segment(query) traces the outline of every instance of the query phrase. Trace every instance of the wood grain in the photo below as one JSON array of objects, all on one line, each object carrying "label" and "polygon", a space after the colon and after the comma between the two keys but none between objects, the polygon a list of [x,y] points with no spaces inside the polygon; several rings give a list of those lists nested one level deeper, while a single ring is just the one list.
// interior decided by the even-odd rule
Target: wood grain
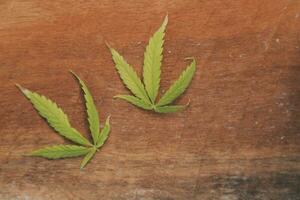
[{"label": "wood grain", "polygon": [[[0,5],[0,83],[1,87],[0,106],[0,199],[8,200],[105,199],[185,200],[189,199],[256,200],[265,199],[300,200],[300,54],[300,0],[213,0],[209,1],[195,0],[116,1],[112,0],[54,0],[50,1],[28,0],[1,0]],[[140,73],[143,60],[143,53],[149,38],[161,23],[167,12],[169,15],[162,72],[161,93],[175,80],[187,64],[183,58],[190,56],[196,57],[198,64],[196,75],[185,95],[179,99],[177,103],[184,103],[191,99],[191,105],[186,111],[171,115],[158,115],[138,109],[125,102],[111,99],[114,95],[127,93],[116,72],[109,52],[105,46],[105,40],[121,52]],[[45,95],[57,102],[69,116],[73,125],[88,136],[83,100],[77,83],[67,70],[74,70],[87,84],[96,100],[102,122],[111,113],[112,133],[107,143],[84,170],[78,170],[81,158],[54,161],[38,158],[22,157],[23,153],[49,144],[68,143],[57,135],[38,114],[16,88],[15,82]]]}]

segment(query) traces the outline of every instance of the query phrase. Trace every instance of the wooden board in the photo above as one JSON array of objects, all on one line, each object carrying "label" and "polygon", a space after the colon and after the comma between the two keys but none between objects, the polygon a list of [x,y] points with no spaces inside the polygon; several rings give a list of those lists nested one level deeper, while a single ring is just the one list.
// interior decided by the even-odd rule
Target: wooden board
[{"label": "wooden board", "polygon": [[[300,1],[296,0],[213,0],[209,1],[195,0],[114,1],[110,0],[54,0],[50,1],[28,0],[1,0],[0,5],[0,83],[1,87],[0,104],[0,198],[5,200],[108,199],[182,200],[193,199],[253,200],[257,199],[294,200],[300,199],[300,58]],[[141,73],[144,49],[149,38],[160,25],[167,12],[169,16],[162,71],[161,92],[167,88],[187,65],[185,57],[194,56],[198,63],[196,75],[188,90],[177,102],[182,104],[191,99],[191,105],[185,112],[169,115],[158,115],[138,109],[123,101],[112,99],[114,95],[128,93],[118,76],[105,43],[106,40],[121,53]],[[111,113],[112,133],[107,143],[84,170],[79,170],[80,158],[51,161],[40,158],[23,157],[23,153],[46,145],[68,143],[54,132],[38,114],[13,84],[17,83],[43,94],[56,101],[69,116],[73,126],[88,136],[88,128],[83,100],[77,83],[68,70],[73,69],[86,82],[95,98],[102,122]]]}]

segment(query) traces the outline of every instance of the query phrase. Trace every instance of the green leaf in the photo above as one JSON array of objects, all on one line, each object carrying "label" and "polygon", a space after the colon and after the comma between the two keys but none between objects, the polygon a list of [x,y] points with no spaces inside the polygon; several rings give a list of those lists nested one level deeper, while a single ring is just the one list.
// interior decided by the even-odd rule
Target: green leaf
[{"label": "green leaf", "polygon": [[109,135],[110,129],[110,116],[108,116],[106,120],[105,124],[102,130],[101,131],[100,135],[98,139],[98,141],[96,147],[99,148],[104,144],[107,139]]},{"label": "green leaf", "polygon": [[111,48],[110,49],[113,60],[115,63],[116,68],[123,82],[127,87],[134,95],[138,97],[144,101],[148,103],[150,103],[150,101],[148,97],[145,89],[144,86],[134,70],[124,59],[115,49]]},{"label": "green leaf", "polygon": [[154,33],[154,35],[150,38],[149,43],[144,54],[143,78],[146,90],[150,98],[152,103],[155,103],[155,100],[157,96],[160,84],[161,66],[161,62],[163,57],[162,52],[163,54],[163,48],[165,32],[166,26],[168,22],[168,16],[166,16],[163,23],[159,29]]},{"label": "green leaf", "polygon": [[85,84],[75,73],[71,71],[71,72],[78,80],[84,93],[84,97],[86,102],[86,106],[88,118],[89,126],[90,126],[90,130],[93,140],[94,144],[96,144],[96,142],[99,136],[99,128],[100,126],[99,121],[99,117],[98,112],[95,105],[94,101],[91,94],[89,90]]},{"label": "green leaf", "polygon": [[56,103],[53,102],[49,99],[44,96],[21,87],[21,86],[17,85],[23,93],[31,102],[35,108],[39,113],[39,114],[47,120],[50,126],[52,126],[59,134],[76,143],[87,146],[91,146],[92,144],[85,138],[75,129],[70,125],[67,115],[58,107]]},{"label": "green leaf", "polygon": [[117,95],[113,98],[119,98],[127,101],[134,105],[147,110],[151,110],[152,108],[152,106],[151,105],[146,103],[142,100],[134,96],[128,95]]},{"label": "green leaf", "polygon": [[89,152],[89,149],[85,147],[81,146],[73,145],[53,145],[55,146],[51,146],[36,150],[27,155],[31,156],[35,156],[42,157],[50,159],[58,159],[62,158],[75,157],[85,155]]},{"label": "green leaf", "polygon": [[161,106],[155,107],[155,111],[159,113],[172,113],[184,110],[187,106],[188,105],[171,105],[169,106]]},{"label": "green leaf", "polygon": [[181,74],[179,78],[166,92],[159,101],[156,106],[162,106],[167,105],[171,103],[184,92],[189,85],[194,75],[196,68],[196,63],[195,59],[193,59],[192,63],[187,67],[185,71]]},{"label": "green leaf", "polygon": [[138,107],[142,108],[146,110],[153,110],[156,112],[164,113],[180,111],[185,106],[168,106],[185,91],[189,85],[195,73],[196,67],[196,62],[194,57],[192,62],[181,75],[178,79],[167,91],[157,103],[157,97],[160,86],[161,65],[163,57],[163,49],[165,33],[166,27],[168,23],[168,16],[166,16],[161,26],[153,35],[150,39],[145,51],[144,55],[143,76],[143,83],[139,78],[136,73],[133,69],[124,59],[118,52],[108,46],[111,52],[119,74],[124,83],[135,96],[125,95],[118,95],[115,97],[125,100],[134,105]]},{"label": "green leaf", "polygon": [[80,167],[82,170],[86,165],[93,157],[94,156],[97,149],[93,147],[94,148],[90,148],[88,154],[86,154],[86,155],[82,161]]}]

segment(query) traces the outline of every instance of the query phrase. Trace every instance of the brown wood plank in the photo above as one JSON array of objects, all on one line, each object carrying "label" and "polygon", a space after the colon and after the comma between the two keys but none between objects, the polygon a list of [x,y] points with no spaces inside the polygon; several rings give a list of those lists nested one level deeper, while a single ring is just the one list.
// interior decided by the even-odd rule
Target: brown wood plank
[{"label": "brown wood plank", "polygon": [[[83,1],[65,0],[40,1],[36,0],[1,0],[0,5],[0,83],[1,87],[0,104],[0,199],[11,200],[92,199],[202,199],[270,199],[295,200],[300,199],[300,78],[300,2],[296,0],[229,0],[225,1],[175,0],[134,1],[88,0]],[[160,25],[167,12],[169,16],[162,71],[161,91],[166,89],[178,76],[187,64],[185,57],[194,56],[198,63],[196,75],[188,90],[177,102],[184,103],[191,99],[191,105],[185,112],[169,115],[158,115],[138,109],[122,101],[112,99],[113,95],[128,93],[115,71],[110,54],[105,45],[106,40],[121,53],[140,73],[143,60],[143,53],[149,37]],[[54,132],[37,113],[13,84],[18,83],[37,92],[44,94],[57,102],[69,116],[73,125],[87,135],[84,106],[78,85],[67,70],[73,69],[86,82],[95,98],[102,122],[111,113],[112,133],[107,143],[84,170],[79,170],[80,158],[52,161],[40,158],[22,157],[23,153],[49,144],[68,143]]]}]

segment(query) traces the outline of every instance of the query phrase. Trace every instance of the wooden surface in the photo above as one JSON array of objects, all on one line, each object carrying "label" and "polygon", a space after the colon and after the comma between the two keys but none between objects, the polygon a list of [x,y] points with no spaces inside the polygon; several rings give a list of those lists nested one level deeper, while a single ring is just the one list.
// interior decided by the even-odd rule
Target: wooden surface
[{"label": "wooden surface", "polygon": [[[209,1],[195,0],[114,1],[110,0],[56,0],[50,1],[28,0],[0,0],[0,83],[1,87],[0,106],[0,200],[46,200],[69,199],[91,200],[104,199],[187,200],[191,199],[254,200],[258,199],[275,200],[300,200],[300,57],[300,0],[213,0]],[[198,67],[195,77],[186,93],[176,102],[184,103],[191,99],[191,105],[186,111],[171,115],[158,115],[138,109],[123,101],[111,99],[114,95],[128,93],[122,84],[115,70],[110,54],[105,45],[106,40],[121,53],[140,72],[143,60],[143,52],[149,38],[160,25],[167,12],[169,16],[162,71],[161,92],[175,80],[188,63],[183,58],[191,56],[197,57]],[[69,116],[72,125],[88,136],[83,100],[77,83],[67,70],[73,69],[87,84],[96,100],[102,121],[111,113],[112,133],[107,143],[84,170],[79,170],[80,158],[52,161],[40,158],[23,157],[22,153],[51,144],[68,143],[54,132],[38,114],[13,84],[17,83],[46,95],[58,103]]]}]

